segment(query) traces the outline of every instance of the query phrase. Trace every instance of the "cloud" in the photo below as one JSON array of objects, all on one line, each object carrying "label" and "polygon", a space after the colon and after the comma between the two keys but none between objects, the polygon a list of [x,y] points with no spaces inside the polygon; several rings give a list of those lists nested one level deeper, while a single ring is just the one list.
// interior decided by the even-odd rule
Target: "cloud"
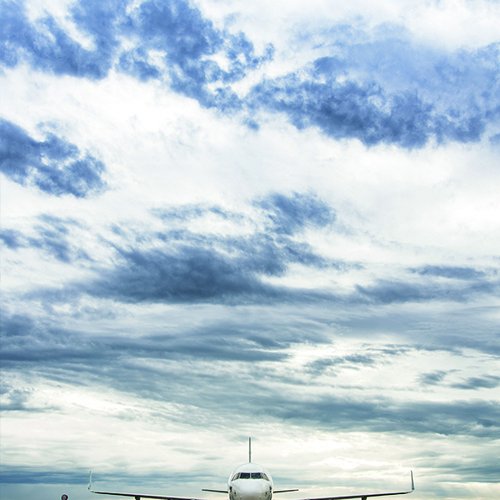
[{"label": "cloud", "polygon": [[206,215],[212,214],[224,220],[229,220],[237,222],[245,223],[245,215],[226,210],[220,206],[204,204],[187,204],[185,205],[160,209],[156,208],[151,210],[152,214],[166,221],[177,220],[185,222],[194,219],[202,217]]},{"label": "cloud", "polygon": [[421,268],[413,268],[409,271],[422,275],[426,275],[449,278],[449,279],[472,280],[486,277],[486,273],[482,272],[469,267],[436,266],[427,265]]},{"label": "cloud", "polygon": [[[497,314],[499,276],[495,266],[495,144],[498,130],[499,64],[497,45],[473,50],[448,50],[411,39],[405,29],[374,25],[381,16],[362,13],[357,27],[341,29],[318,19],[322,5],[296,9],[296,5],[241,8],[236,3],[171,0],[38,2],[1,0],[0,66],[9,104],[0,132],[2,178],[15,191],[6,196],[0,233],[4,270],[1,351],[2,444],[7,458],[1,472],[8,499],[57,498],[57,483],[75,483],[74,490],[59,489],[78,499],[87,477],[78,468],[93,463],[111,481],[151,479],[161,492],[165,469],[180,492],[200,472],[215,476],[241,454],[234,445],[242,435],[261,434],[263,451],[281,483],[285,477],[319,489],[317,477],[335,473],[337,488],[368,487],[371,471],[379,471],[373,492],[401,465],[429,472],[433,497],[493,496],[498,470],[495,443],[500,436],[499,375],[494,364],[500,353]],[[56,124],[62,114],[89,138],[75,139]],[[425,230],[430,212],[440,214],[441,239]],[[90,142],[114,159],[112,177]],[[360,11],[348,2],[332,18],[340,19]],[[19,190],[27,196],[21,207],[13,197]],[[115,179],[114,189],[92,201]],[[279,49],[264,47],[270,37]],[[299,463],[315,464],[308,473]],[[63,99],[66,109],[52,108]],[[87,163],[81,172],[73,165]]]},{"label": "cloud", "polygon": [[135,302],[149,301],[182,302],[213,301],[230,302],[242,297],[272,296],[276,293],[271,286],[266,286],[257,278],[256,273],[261,268],[271,274],[279,272],[283,267],[282,261],[275,255],[256,255],[255,259],[226,256],[213,248],[180,244],[175,249],[142,251],[136,249],[119,251],[123,262],[116,268],[104,273],[100,279],[93,282],[86,290],[91,295]]},{"label": "cloud", "polygon": [[[428,124],[431,105],[423,103],[417,96],[408,93],[388,98],[380,87],[373,84],[358,84],[354,82],[338,83],[334,80],[324,83],[309,79],[301,79],[296,73],[274,80],[267,80],[255,86],[250,96],[255,108],[261,107],[266,110],[284,113],[288,116],[292,124],[299,130],[313,126],[319,127],[322,132],[335,139],[350,138],[357,138],[367,145],[374,145],[382,142],[395,143],[403,147],[410,148],[423,146],[429,139]],[[376,100],[381,101],[381,105],[375,104]]]},{"label": "cloud", "polygon": [[0,239],[8,249],[16,250],[22,248],[34,248],[42,250],[48,255],[54,257],[59,261],[65,263],[73,263],[79,260],[84,260],[91,261],[90,256],[79,245],[72,243],[71,229],[76,228],[82,228],[79,222],[73,219],[50,216],[45,214],[38,217],[34,230],[35,234],[29,236],[17,230],[5,228],[0,230]]},{"label": "cloud", "polygon": [[[336,216],[334,211],[314,195],[293,193],[289,196],[274,193],[253,203],[254,211],[251,216],[229,211],[216,206],[183,206],[153,211],[165,224],[165,231],[140,230],[130,234],[116,225],[111,230],[119,237],[117,241],[103,240],[115,253],[112,267],[100,267],[97,262],[93,267],[99,277],[88,282],[73,283],[59,290],[32,292],[33,297],[39,294],[46,300],[60,301],[71,295],[86,294],[95,297],[134,303],[146,302],[189,303],[207,302],[228,304],[259,303],[265,301],[332,300],[332,295],[269,283],[268,279],[284,277],[292,264],[319,269],[333,269],[341,271],[350,267],[344,262],[321,256],[301,237],[305,229],[316,230],[335,223]],[[40,248],[66,262],[90,258],[85,252],[79,253],[69,243],[66,235],[72,221],[53,218],[44,218],[45,227],[38,227],[38,238],[22,239],[19,233],[6,232],[4,241],[12,247],[29,246]],[[214,216],[231,224],[234,230],[245,225],[249,230],[247,234],[191,232],[185,225],[207,216]]]},{"label": "cloud", "polygon": [[[239,212],[208,204],[191,204],[151,210],[151,214],[163,222],[165,229],[152,231],[148,229],[124,230],[120,224],[114,224],[108,237],[99,236],[99,242],[114,253],[111,267],[101,264],[80,247],[71,244],[71,233],[79,227],[78,221],[42,215],[33,235],[27,236],[9,227],[0,232],[0,238],[9,249],[37,248],[63,262],[87,261],[98,277],[88,281],[74,282],[59,289],[31,291],[29,297],[41,296],[45,302],[66,300],[70,296],[87,295],[98,298],[112,298],[121,302],[249,304],[276,302],[316,301],[347,305],[380,304],[445,301],[464,302],[481,295],[494,295],[498,293],[496,274],[489,275],[469,268],[428,266],[409,270],[421,278],[417,281],[375,279],[372,285],[353,284],[352,291],[337,292],[330,287],[310,289],[280,283],[278,279],[289,277],[293,266],[315,269],[333,270],[342,273],[362,266],[355,262],[346,262],[321,255],[307,242],[308,232],[321,231],[335,227],[337,215],[333,208],[313,194],[296,193],[286,194],[274,192],[249,203],[251,211]],[[223,228],[223,232],[202,230],[210,224]],[[443,277],[452,278],[447,282],[434,279]]]},{"label": "cloud", "polygon": [[[3,2],[1,16],[4,21],[0,59],[6,66],[13,67],[26,58],[36,69],[83,78],[103,79],[113,67],[144,82],[153,79],[160,79],[174,91],[197,100],[204,107],[217,109],[225,113],[242,112],[249,127],[257,129],[261,111],[285,114],[297,129],[315,127],[335,140],[356,138],[368,146],[384,143],[410,149],[423,147],[432,140],[439,144],[450,141],[465,143],[480,140],[488,125],[498,120],[499,44],[494,44],[477,50],[448,53],[416,44],[404,30],[379,26],[370,31],[336,26],[317,35],[314,48],[330,54],[315,59],[297,70],[276,78],[264,77],[246,94],[236,93],[232,85],[245,78],[274,57],[274,48],[269,44],[262,55],[256,55],[253,44],[244,33],[233,33],[219,29],[196,8],[183,0],[144,1],[135,5],[119,0],[78,2],[69,10],[70,17],[80,31],[93,39],[93,50],[85,48],[58,25],[54,18],[47,16],[32,23],[28,20],[22,2]],[[307,36],[299,37],[302,44],[312,43]]]},{"label": "cloud", "polygon": [[[105,78],[113,67],[144,82],[153,79],[165,79],[173,90],[198,100],[203,107],[215,107],[227,111],[241,107],[240,100],[228,85],[245,77],[248,71],[252,71],[271,58],[273,53],[272,45],[267,46],[262,57],[255,54],[253,45],[243,33],[233,34],[216,29],[210,20],[204,18],[199,10],[183,0],[145,1],[136,5],[122,0],[79,1],[70,8],[70,18],[79,30],[93,39],[93,51],[85,48],[64,31],[54,18],[48,15],[31,23],[27,17],[23,2],[2,2],[0,14],[4,28],[0,43],[0,60],[5,66],[14,67],[26,58],[35,69],[51,72],[57,75],[67,75],[95,80]],[[227,61],[227,69],[223,69],[212,57],[220,53]],[[122,49],[120,40],[126,38],[133,43],[133,48]],[[150,54],[153,51],[160,55],[161,65],[152,63]],[[217,88],[210,90],[206,86],[214,84]]]},{"label": "cloud", "polygon": [[7,1],[0,4],[0,16],[3,28],[0,40],[0,62],[9,67],[13,67],[26,59],[35,69],[51,72],[57,75],[68,75],[93,79],[103,79],[109,71],[116,42],[113,33],[113,24],[123,2],[112,2],[108,1],[99,2],[92,1],[75,4],[72,14],[79,28],[93,36],[96,50],[89,50],[73,39],[59,26],[53,17],[47,16],[32,23],[28,19],[23,2]]},{"label": "cloud", "polygon": [[[223,419],[240,415],[252,416],[262,422],[287,422],[299,426],[313,426],[339,432],[388,432],[406,435],[423,434],[474,436],[480,438],[497,439],[500,434],[500,407],[497,401],[478,400],[437,402],[386,396],[366,396],[362,387],[342,396],[337,387],[316,385],[307,370],[293,369],[287,363],[294,363],[285,347],[310,342],[306,337],[297,336],[294,331],[284,332],[274,324],[270,329],[265,321],[252,321],[251,325],[236,321],[226,323],[219,321],[188,329],[182,327],[168,333],[160,331],[130,335],[121,325],[113,333],[106,329],[89,334],[83,331],[64,329],[51,320],[43,320],[25,315],[5,315],[2,361],[7,373],[18,370],[36,370],[37,375],[63,383],[90,385],[99,384],[148,399],[189,405],[198,408],[209,408]],[[17,388],[6,386],[3,397],[17,411],[49,411],[50,408],[37,407],[28,391],[21,394]],[[364,353],[338,357],[342,365],[374,366],[372,357]],[[482,377],[492,384],[500,384],[498,377]],[[226,397],[219,397],[222,388]]]},{"label": "cloud", "polygon": [[6,120],[0,120],[0,171],[10,179],[22,185],[33,185],[45,193],[53,196],[72,195],[77,198],[83,198],[101,193],[106,188],[106,184],[102,177],[105,171],[104,164],[88,153],[82,154],[76,145],[70,143],[51,133],[46,134],[46,141],[37,141],[29,136],[22,128]]},{"label": "cloud", "polygon": [[421,374],[419,378],[422,385],[439,385],[444,379],[449,372],[449,371],[438,370],[430,373]]},{"label": "cloud", "polygon": [[[241,108],[242,103],[229,85],[244,78],[248,72],[254,70],[272,57],[273,50],[271,46],[267,47],[263,56],[256,56],[253,45],[243,33],[233,34],[216,29],[211,21],[203,17],[198,9],[181,0],[173,0],[161,2],[148,0],[133,9],[121,28],[126,36],[136,37],[139,41],[136,49],[123,55],[120,60],[120,69],[143,80],[160,76],[159,69],[148,63],[148,51],[155,50],[162,54],[165,66],[164,76],[173,90],[195,99],[204,107],[215,107],[224,111],[230,111]],[[227,66],[226,70],[212,57],[217,54],[226,58]],[[210,85],[216,87],[209,90]]]},{"label": "cloud", "polygon": [[133,76],[143,82],[153,79],[160,79],[162,75],[161,69],[154,65],[148,62],[148,56],[145,50],[141,48],[124,52],[121,54],[118,65],[119,70]]},{"label": "cloud", "polygon": [[102,271],[99,279],[81,289],[88,294],[99,297],[110,297],[128,302],[206,302],[231,304],[281,300],[311,299],[319,297],[304,290],[296,290],[266,283],[264,277],[279,277],[285,274],[290,264],[295,263],[318,268],[335,267],[340,265],[314,253],[306,243],[296,243],[285,238],[278,238],[271,235],[256,234],[246,237],[233,237],[225,238],[193,236],[188,233],[163,233],[160,239],[169,243],[162,249],[117,249],[121,262],[115,268]]},{"label": "cloud", "polygon": [[29,246],[41,248],[61,262],[70,263],[80,259],[91,260],[88,254],[83,250],[71,242],[70,229],[74,227],[81,227],[79,223],[72,219],[65,219],[53,216],[45,215],[39,216],[40,224],[35,227],[38,233],[38,238],[29,238]]},{"label": "cloud", "polygon": [[[139,38],[138,47],[135,53],[130,51],[121,62],[120,68],[135,76],[144,77],[144,69],[150,76],[154,70],[146,61],[148,51],[157,50],[162,54],[167,68],[166,75],[169,79],[170,87],[176,91],[196,99],[205,106],[213,106],[211,95],[204,88],[209,83],[220,82],[223,72],[217,63],[209,58],[221,50],[224,42],[222,34],[214,28],[211,22],[203,17],[199,10],[182,1],[173,0],[164,2],[147,1],[140,4],[131,13],[122,28],[125,35]],[[231,100],[231,91],[219,90],[227,99]]]},{"label": "cloud", "polygon": [[446,435],[465,435],[497,439],[500,435],[500,405],[495,401],[456,401],[443,403],[428,401],[415,402],[384,399],[369,399],[359,400],[338,398],[333,396],[307,400],[307,404],[302,400],[292,398],[288,401],[283,397],[278,396],[270,412],[273,416],[296,423],[314,422],[318,425],[340,430],[344,429],[377,432],[395,432],[407,434],[414,433],[432,433]]},{"label": "cloud", "polygon": [[56,365],[65,359],[72,361],[76,359],[86,359],[85,346],[88,342],[81,343],[78,339],[78,334],[46,321],[26,314],[5,314],[2,323],[2,327],[5,343],[5,349],[2,353],[2,359],[9,367],[16,363],[48,363],[52,365]]},{"label": "cloud", "polygon": [[0,395],[2,399],[2,411],[6,412],[9,411],[31,411],[26,405],[29,399],[30,395],[30,391],[25,389],[17,389],[13,387],[8,384],[2,384],[2,387],[0,391]]},{"label": "cloud", "polygon": [[[483,294],[494,294],[498,293],[498,281],[479,280],[471,284],[464,286],[453,284],[440,284],[433,282],[418,283],[410,282],[387,280],[379,279],[374,285],[368,286],[356,285],[356,290],[359,298],[366,299],[373,303],[379,303],[383,304],[413,302],[419,302],[435,300],[447,300],[460,302],[468,300],[475,296]],[[356,293],[351,299],[356,300]]]},{"label": "cloud", "polygon": [[358,369],[358,364],[362,367],[372,365],[376,363],[374,356],[367,354],[354,354],[356,355],[341,356],[325,358],[320,358],[306,365],[307,371],[316,375],[320,375],[331,367],[346,366],[350,368]]},{"label": "cloud", "polygon": [[331,55],[321,56],[299,70],[276,79],[263,81],[253,89],[255,100],[263,99],[266,108],[287,114],[291,122],[298,128],[315,126],[334,139],[357,138],[368,146],[380,143],[393,144],[410,149],[424,146],[431,140],[441,143],[449,141],[468,142],[479,140],[489,123],[498,121],[498,81],[500,44],[493,44],[476,50],[448,52],[419,45],[401,27],[380,25],[370,30],[340,25],[322,32],[306,35],[302,42]]},{"label": "cloud", "polygon": [[471,377],[461,383],[455,383],[450,386],[454,388],[465,389],[476,390],[484,388],[491,389],[500,386],[500,377],[490,375],[486,375],[482,377]]},{"label": "cloud", "polygon": [[[125,332],[111,336],[101,333],[89,337],[82,331],[65,329],[50,320],[44,320],[24,314],[6,314],[3,321],[4,341],[2,360],[6,367],[33,365],[44,371],[67,371],[68,375],[80,370],[94,370],[105,365],[110,370],[123,370],[123,360],[140,358],[165,360],[196,359],[201,361],[262,362],[283,360],[289,356],[282,350],[291,342],[301,342],[301,339],[281,334],[274,339],[262,336],[251,326],[244,328],[238,324],[229,324],[218,323],[216,327],[208,325],[201,329],[191,329],[175,333],[158,332],[137,337],[131,337]],[[150,368],[144,367],[145,373],[149,373]],[[106,375],[113,378],[113,373]]]},{"label": "cloud", "polygon": [[82,486],[88,478],[88,471],[56,471],[25,466],[19,466],[7,465],[0,473],[0,478],[3,484],[38,484],[75,485]]},{"label": "cloud", "polygon": [[21,232],[16,230],[2,228],[0,231],[0,238],[6,246],[10,249],[16,249],[27,246],[25,242],[25,238]]},{"label": "cloud", "polygon": [[265,211],[267,218],[271,221],[272,230],[278,234],[291,235],[302,231],[307,227],[323,228],[335,222],[336,218],[336,214],[326,203],[314,196],[296,193],[291,196],[287,196],[279,193],[273,193],[263,200],[255,203]]},{"label": "cloud", "polygon": [[410,149],[423,147],[432,140],[439,144],[450,141],[466,143],[480,140],[488,123],[496,123],[499,116],[498,107],[499,43],[471,51],[462,50],[448,53],[416,44],[403,29],[391,29],[386,26],[379,26],[370,31],[336,26],[320,34],[315,33],[310,41],[306,35],[303,42],[332,55],[320,57],[296,71],[273,79],[265,78],[255,85],[248,97],[252,107],[285,114],[297,129],[316,127],[332,139],[356,138],[368,146],[384,143]]},{"label": "cloud", "polygon": [[271,80],[267,79],[254,86],[248,98],[254,110],[262,109],[286,114],[294,126],[300,130],[312,126],[317,127],[325,134],[333,139],[356,138],[369,147],[380,143],[393,144],[409,149],[424,147],[432,138],[438,142],[456,141],[465,143],[479,140],[484,132],[488,121],[495,121],[497,116],[495,99],[482,106],[471,106],[464,109],[454,105],[444,109],[437,95],[422,97],[420,89],[410,90],[406,86],[392,91],[387,90],[382,83],[369,79],[359,82],[348,77],[339,80],[335,65],[326,63],[324,57],[311,68]]}]

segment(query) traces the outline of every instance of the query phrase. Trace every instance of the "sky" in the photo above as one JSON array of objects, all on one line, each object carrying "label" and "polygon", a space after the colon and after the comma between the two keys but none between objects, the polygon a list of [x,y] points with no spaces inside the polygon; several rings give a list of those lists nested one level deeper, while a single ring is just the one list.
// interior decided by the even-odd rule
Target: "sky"
[{"label": "sky", "polygon": [[411,499],[495,499],[500,497],[500,253],[500,2],[493,0],[272,0],[75,0],[0,0],[1,349],[0,496],[3,500],[91,499],[86,487],[90,469],[96,489],[223,499],[200,488],[224,489],[231,470],[247,460],[247,438],[253,436],[253,460],[270,470],[277,489],[300,488],[300,492],[283,494],[283,500],[320,496],[407,490],[413,469],[416,489]]}]

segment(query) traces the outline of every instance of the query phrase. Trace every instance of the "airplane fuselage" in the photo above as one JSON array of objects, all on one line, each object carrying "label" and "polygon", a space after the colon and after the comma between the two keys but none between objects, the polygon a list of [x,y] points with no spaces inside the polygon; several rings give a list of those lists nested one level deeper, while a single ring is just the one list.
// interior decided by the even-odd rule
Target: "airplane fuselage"
[{"label": "airplane fuselage", "polygon": [[236,468],[229,478],[228,483],[229,500],[272,500],[273,490],[273,481],[269,472],[265,468],[254,463],[247,463]]}]

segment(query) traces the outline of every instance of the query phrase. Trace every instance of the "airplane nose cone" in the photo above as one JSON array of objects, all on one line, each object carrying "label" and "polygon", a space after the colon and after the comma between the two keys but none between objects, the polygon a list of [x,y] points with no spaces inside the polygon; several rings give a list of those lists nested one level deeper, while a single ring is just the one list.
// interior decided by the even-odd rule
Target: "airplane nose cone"
[{"label": "airplane nose cone", "polygon": [[266,500],[270,497],[267,493],[269,489],[266,485],[256,484],[256,481],[247,481],[235,488],[234,495],[234,500]]}]

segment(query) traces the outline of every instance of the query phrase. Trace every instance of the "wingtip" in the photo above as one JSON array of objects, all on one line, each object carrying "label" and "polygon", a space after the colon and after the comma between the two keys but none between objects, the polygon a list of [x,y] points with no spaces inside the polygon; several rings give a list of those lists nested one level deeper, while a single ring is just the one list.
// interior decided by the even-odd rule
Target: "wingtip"
[{"label": "wingtip", "polygon": [[91,487],[92,475],[92,470],[91,472],[90,470],[89,475],[88,490],[91,491]]},{"label": "wingtip", "polygon": [[413,492],[415,488],[414,486],[414,482],[413,471],[411,471],[411,491]]}]

